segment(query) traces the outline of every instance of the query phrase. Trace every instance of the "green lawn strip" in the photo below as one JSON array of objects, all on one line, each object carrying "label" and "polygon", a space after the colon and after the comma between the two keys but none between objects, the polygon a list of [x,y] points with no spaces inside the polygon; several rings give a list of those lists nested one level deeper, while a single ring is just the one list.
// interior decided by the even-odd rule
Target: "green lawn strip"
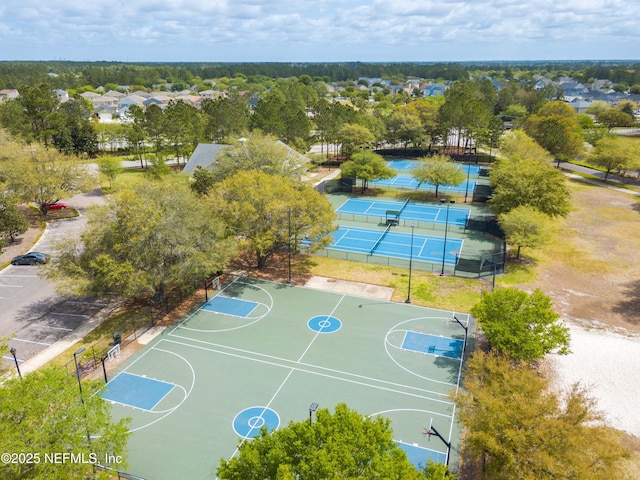
[{"label": "green lawn strip", "polygon": [[135,326],[139,326],[145,321],[151,320],[148,316],[141,317],[140,312],[138,308],[122,309],[111,315],[97,326],[82,339],[76,343],[53,360],[52,363],[59,365],[65,365],[73,360],[73,353],[82,348],[89,350],[93,348],[93,352],[97,355],[105,355],[113,341],[113,334],[117,332],[121,334],[123,341],[128,336],[133,333]]},{"label": "green lawn strip", "polygon": [[[411,281],[411,300],[413,304],[435,308],[468,312],[473,305],[479,301],[481,292],[487,286],[476,279],[448,276],[441,277],[432,273],[413,269]],[[406,300],[408,293],[408,269],[368,264],[358,262],[321,257],[312,257],[313,261],[309,271],[313,275],[371,284],[389,287],[395,289],[391,300],[400,302]]]}]

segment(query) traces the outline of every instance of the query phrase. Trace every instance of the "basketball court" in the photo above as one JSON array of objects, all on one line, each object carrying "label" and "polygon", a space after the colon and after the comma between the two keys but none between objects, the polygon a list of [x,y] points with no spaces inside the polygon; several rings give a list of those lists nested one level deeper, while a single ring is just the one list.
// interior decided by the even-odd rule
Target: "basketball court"
[{"label": "basketball court", "polygon": [[[463,314],[247,278],[237,277],[223,285],[215,297],[158,337],[121,367],[100,394],[112,404],[115,418],[132,417],[128,473],[148,479],[213,479],[221,460],[236,455],[239,442],[249,441],[264,427],[270,430],[284,427],[291,421],[308,421],[312,403],[331,410],[341,402],[365,415],[389,417],[395,439],[416,466],[424,466],[428,459],[456,466],[459,454],[460,433],[455,420],[455,409],[449,395],[459,388],[463,357],[473,341],[471,318]],[[452,447],[429,433],[433,426]]]}]

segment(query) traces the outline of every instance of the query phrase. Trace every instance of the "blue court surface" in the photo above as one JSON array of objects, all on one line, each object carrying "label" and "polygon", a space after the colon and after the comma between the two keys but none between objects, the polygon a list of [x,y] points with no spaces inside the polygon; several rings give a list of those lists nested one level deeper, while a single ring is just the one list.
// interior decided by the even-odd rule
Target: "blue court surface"
[{"label": "blue court surface", "polygon": [[123,372],[110,381],[100,394],[104,399],[137,408],[150,411],[174,388],[174,384],[169,383]]},{"label": "blue court surface", "polygon": [[246,318],[259,304],[254,302],[218,295],[217,296],[208,301],[202,308],[203,310],[226,314]]},{"label": "blue court surface", "polygon": [[411,203],[405,204],[405,202],[368,200],[355,198],[350,198],[341,205],[336,211],[339,213],[370,216],[385,218],[387,210],[401,211],[400,218],[405,220],[430,222],[443,224],[447,223],[450,225],[465,226],[468,220],[470,213],[470,209],[462,208],[450,207],[447,217],[447,209],[439,206]]},{"label": "blue court surface", "polygon": [[432,335],[411,331],[407,331],[402,344],[402,348],[406,350],[411,350],[417,352],[458,359],[462,357],[464,344],[462,340]]},{"label": "blue court surface", "polygon": [[428,460],[429,458],[435,463],[439,463],[446,464],[446,453],[439,452],[419,446],[399,441],[397,441],[398,445],[404,450],[410,462],[420,470],[427,466]]},{"label": "blue court surface", "polygon": [[[423,183],[419,182],[409,174],[401,174],[389,179],[383,179],[370,181],[368,185],[375,187],[382,187],[406,189],[427,190],[436,190],[436,186],[432,184],[424,182]],[[457,185],[448,186],[442,185],[438,186],[438,191],[457,192],[466,192],[471,195],[475,191],[476,183],[475,181],[465,181]]]},{"label": "blue court surface", "polygon": [[[387,166],[399,172],[405,173],[409,173],[415,168],[423,163],[415,160],[399,160],[391,160],[387,162]],[[458,165],[461,169],[465,175],[474,176],[479,176],[480,167],[477,165],[462,164],[458,163]]]},{"label": "blue court surface", "polygon": [[373,254],[404,259],[411,259],[434,263],[442,262],[444,253],[445,264],[456,265],[463,246],[463,240],[454,238],[447,238],[445,247],[443,238],[406,233],[392,232],[390,231],[384,235],[382,230],[374,230],[350,227],[339,227],[333,234],[333,242],[328,248],[338,250],[357,252],[369,255]]}]

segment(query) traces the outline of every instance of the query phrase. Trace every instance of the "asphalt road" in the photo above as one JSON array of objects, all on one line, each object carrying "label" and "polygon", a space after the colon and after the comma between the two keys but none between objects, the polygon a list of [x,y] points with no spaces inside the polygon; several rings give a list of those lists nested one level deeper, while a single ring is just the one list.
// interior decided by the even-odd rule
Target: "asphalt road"
[{"label": "asphalt road", "polygon": [[[0,337],[9,338],[8,345],[16,350],[16,357],[19,364],[23,363],[65,337],[71,332],[106,306],[105,302],[91,298],[72,298],[56,294],[53,283],[38,276],[41,266],[9,266],[0,272]],[[86,224],[86,211],[89,206],[104,203],[104,198],[96,191],[79,195],[64,201],[81,213],[77,218],[53,221],[49,223],[44,234],[32,249],[55,256],[59,242],[79,236]],[[10,353],[3,357],[4,366],[15,368],[14,359]]]}]

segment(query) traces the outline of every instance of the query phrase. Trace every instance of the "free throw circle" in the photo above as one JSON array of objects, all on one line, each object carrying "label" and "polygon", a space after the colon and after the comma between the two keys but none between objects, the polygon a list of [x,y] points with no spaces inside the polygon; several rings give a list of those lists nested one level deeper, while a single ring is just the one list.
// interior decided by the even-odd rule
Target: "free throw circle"
[{"label": "free throw circle", "polygon": [[341,328],[341,321],[335,317],[326,315],[320,315],[312,318],[308,321],[308,327],[312,330],[316,332],[323,333],[333,333]]},{"label": "free throw circle", "polygon": [[258,435],[262,427],[266,426],[267,430],[271,431],[278,428],[280,423],[280,419],[277,413],[273,410],[267,407],[259,406],[246,408],[240,412],[234,417],[233,424],[233,429],[237,435],[246,439],[254,437]]}]

